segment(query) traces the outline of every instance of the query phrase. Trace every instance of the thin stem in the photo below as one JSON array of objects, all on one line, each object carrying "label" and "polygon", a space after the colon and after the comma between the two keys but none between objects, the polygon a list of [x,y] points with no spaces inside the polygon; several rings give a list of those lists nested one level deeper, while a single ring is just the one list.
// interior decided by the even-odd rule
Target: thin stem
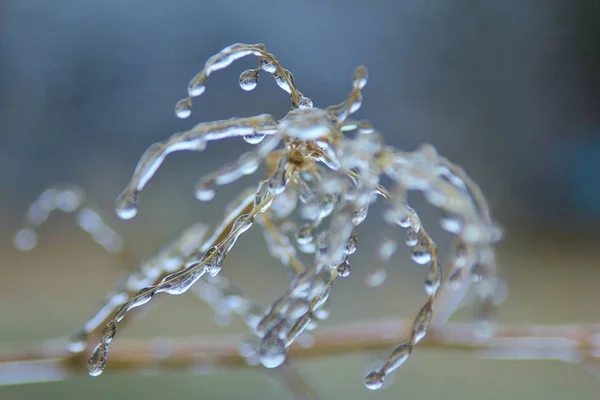
[{"label": "thin stem", "polygon": [[[470,351],[484,357],[500,359],[517,359],[556,360],[587,365],[597,365],[600,358],[600,325],[557,325],[553,326],[520,324],[501,326],[493,336],[486,338],[478,337],[475,324],[461,323],[447,323],[441,326],[432,326],[427,336],[420,344],[419,349],[424,348],[457,351]],[[238,346],[243,339],[240,335],[216,338],[206,338],[194,337],[182,339],[122,340],[114,345],[109,372],[124,371],[138,373],[159,368],[182,369],[191,370],[197,373],[210,373],[222,368],[240,368],[248,366],[238,352]],[[295,360],[388,349],[397,342],[400,336],[409,337],[413,324],[413,320],[399,320],[367,321],[339,326],[315,332],[315,344],[309,348],[291,346],[288,355]],[[50,381],[63,381],[86,374],[85,359],[78,355],[70,355],[63,343],[55,341],[43,343],[29,349],[0,352],[0,385],[23,384]]]}]

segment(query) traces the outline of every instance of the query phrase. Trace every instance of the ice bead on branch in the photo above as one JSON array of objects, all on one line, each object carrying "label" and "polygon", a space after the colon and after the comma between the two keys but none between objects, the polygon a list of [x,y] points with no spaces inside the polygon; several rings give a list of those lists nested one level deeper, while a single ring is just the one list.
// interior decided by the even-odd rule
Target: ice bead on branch
[{"label": "ice bead on branch", "polygon": [[[99,375],[105,367],[109,346],[126,314],[150,301],[156,293],[183,294],[191,288],[215,310],[218,321],[224,325],[234,313],[243,318],[255,339],[242,349],[247,362],[273,368],[282,365],[288,356],[288,348],[306,332],[317,328],[319,322],[329,315],[327,305],[337,278],[350,276],[350,258],[357,250],[360,227],[377,201],[384,202],[383,218],[389,227],[376,249],[370,282],[373,287],[383,283],[387,267],[398,245],[404,242],[410,249],[413,262],[424,267],[424,301],[406,338],[400,340],[383,366],[365,376],[365,385],[372,390],[380,389],[387,377],[405,362],[427,334],[430,325],[446,321],[459,306],[470,286],[475,294],[476,318],[488,332],[492,328],[498,282],[494,248],[501,235],[479,188],[462,169],[438,154],[432,145],[424,145],[411,152],[399,150],[385,144],[383,135],[368,120],[354,120],[353,116],[361,107],[368,76],[366,67],[360,66],[353,73],[350,92],[342,102],[321,109],[298,90],[292,74],[261,44],[236,44],[227,47],[207,60],[203,69],[188,83],[187,96],[175,105],[177,117],[186,118],[191,115],[192,99],[205,95],[207,80],[212,73],[231,66],[238,59],[251,55],[258,58],[257,67],[240,73],[238,83],[243,91],[254,90],[261,76],[269,74],[292,101],[289,112],[280,119],[268,114],[196,124],[193,128],[151,145],[142,155],[128,184],[116,201],[116,213],[125,220],[137,215],[139,195],[158,170],[167,155],[182,150],[202,152],[210,141],[240,138],[254,147],[235,161],[200,179],[194,192],[199,201],[210,201],[216,196],[215,187],[230,184],[245,175],[253,174],[262,163],[266,168],[266,176],[253,187],[244,191],[226,207],[224,217],[211,229],[193,227],[133,272],[108,296],[101,309],[84,327],[78,341],[80,350],[90,334],[105,326],[88,365],[90,375]],[[241,235],[252,227],[262,230],[270,254],[288,269],[290,280],[288,287],[266,309],[251,301],[242,290],[218,274]],[[426,231],[416,210],[409,205],[407,195],[412,191],[421,191],[430,205],[441,211],[441,228],[456,236],[456,245],[443,275],[436,244]],[[46,198],[32,211],[28,229],[45,219],[52,207]],[[17,241],[24,248],[30,246],[31,230],[25,230]],[[382,177],[391,180],[391,191],[381,185]]]}]

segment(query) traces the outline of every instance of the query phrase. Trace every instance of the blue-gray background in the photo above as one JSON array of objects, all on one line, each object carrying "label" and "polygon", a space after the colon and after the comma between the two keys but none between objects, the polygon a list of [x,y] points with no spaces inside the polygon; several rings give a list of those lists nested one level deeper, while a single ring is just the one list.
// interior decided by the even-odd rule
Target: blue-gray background
[{"label": "blue-gray background", "polygon": [[[598,111],[600,82],[600,3],[596,1],[273,1],[95,1],[3,0],[0,4],[0,234],[1,268],[0,339],[4,344],[41,339],[68,333],[107,289],[117,273],[106,256],[73,228],[68,217],[55,219],[44,230],[39,252],[23,255],[10,248],[11,234],[18,226],[29,201],[52,183],[71,182],[82,186],[101,207],[109,211],[146,146],[198,121],[267,113],[283,116],[290,103],[271,80],[263,80],[255,92],[243,93],[236,84],[238,74],[255,63],[247,59],[210,78],[206,95],[197,101],[190,121],[176,120],[172,105],[185,94],[186,84],[208,57],[232,42],[263,43],[294,73],[297,85],[318,107],[340,102],[349,91],[352,69],[361,64],[368,66],[370,77],[360,115],[370,119],[391,144],[411,151],[422,142],[433,143],[441,153],[463,166],[484,190],[508,236],[499,254],[511,292],[502,317],[508,321],[572,322],[599,321],[597,285],[600,273],[596,255],[600,224],[600,120]],[[333,398],[499,398],[596,398],[600,382],[578,367],[547,363],[518,363],[483,361],[460,355],[440,355],[420,351],[396,377],[395,384],[381,394],[368,394],[360,382],[365,367],[386,354],[368,354],[300,363],[300,369],[324,397]],[[216,144],[203,154],[178,154],[170,158],[143,195],[140,215],[132,222],[110,221],[127,239],[136,255],[146,257],[193,220],[215,221],[221,207],[243,184],[221,190],[213,205],[199,205],[191,195],[195,179],[237,155],[248,145],[236,141]],[[168,374],[159,378],[116,376],[58,384],[0,388],[1,398],[127,398],[131,396],[194,398],[281,398],[261,372],[250,371],[198,377],[187,374]],[[400,253],[387,285],[379,292],[367,290],[362,282],[379,225],[377,219],[364,228],[353,279],[335,289],[332,323],[386,315],[412,315],[421,301],[421,272]],[[258,235],[243,240],[229,260],[228,277],[244,282],[249,292],[265,305],[285,288],[285,276],[275,261],[268,260]],[[204,304],[185,298],[163,299],[159,307],[130,331],[132,336],[175,335],[220,333]],[[416,209],[426,206],[415,197]]]}]

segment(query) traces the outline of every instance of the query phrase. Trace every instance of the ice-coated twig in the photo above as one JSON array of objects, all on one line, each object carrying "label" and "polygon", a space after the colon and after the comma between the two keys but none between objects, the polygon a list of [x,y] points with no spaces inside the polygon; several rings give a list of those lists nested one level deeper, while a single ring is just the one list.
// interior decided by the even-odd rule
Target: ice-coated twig
[{"label": "ice-coated twig", "polygon": [[[383,366],[367,375],[365,383],[369,389],[378,390],[390,374],[401,366],[427,334],[456,310],[470,286],[474,287],[477,321],[487,335],[493,335],[492,323],[499,281],[493,248],[501,234],[491,216],[489,207],[479,188],[462,169],[439,155],[431,145],[424,145],[410,153],[386,146],[382,136],[369,121],[350,118],[362,105],[362,90],[367,82],[367,69],[362,66],[355,70],[350,93],[343,102],[322,109],[317,107],[295,87],[293,76],[262,44],[237,44],[224,49],[210,58],[202,70],[188,83],[188,96],[175,106],[177,116],[184,118],[191,114],[191,98],[203,95],[207,78],[214,72],[228,67],[236,60],[249,55],[258,56],[258,67],[240,73],[239,84],[244,91],[255,89],[260,72],[271,74],[279,86],[291,96],[291,110],[279,120],[269,114],[211,122],[201,122],[193,128],[150,146],[141,157],[128,184],[116,201],[116,211],[121,218],[128,219],[136,216],[138,196],[170,153],[183,150],[202,151],[210,141],[239,137],[256,147],[235,161],[202,178],[196,188],[196,197],[203,201],[212,200],[216,187],[232,183],[242,176],[254,173],[262,162],[266,165],[266,177],[253,188],[245,191],[227,207],[223,218],[209,233],[204,226],[192,228],[134,272],[108,296],[102,307],[71,342],[71,350],[83,351],[90,334],[105,324],[100,340],[88,364],[89,373],[96,376],[103,371],[109,346],[120,322],[129,311],[145,304],[157,293],[183,294],[205,275],[217,275],[239,236],[256,222],[263,231],[270,254],[292,270],[290,285],[266,310],[249,300],[242,291],[221,276],[205,281],[194,290],[214,308],[219,322],[225,324],[231,313],[240,314],[256,338],[244,348],[245,362],[275,368],[284,364],[293,343],[305,332],[315,329],[318,321],[327,318],[326,306],[335,280],[350,274],[349,258],[357,249],[358,228],[365,220],[372,205],[381,197],[387,203],[384,218],[391,228],[376,248],[376,277],[381,278],[398,245],[397,226],[408,229],[405,241],[410,248],[413,261],[426,267],[425,289],[426,301],[411,324],[404,341],[396,346]],[[457,236],[444,281],[435,243],[426,232],[416,211],[408,205],[407,194],[411,191],[421,191],[429,203],[442,212],[441,228]],[[298,251],[312,256],[312,262],[301,263]],[[380,184],[385,176],[393,182],[389,191]],[[295,232],[294,242],[287,236]],[[296,217],[305,221],[297,225]]]},{"label": "ice-coated twig", "polygon": [[179,295],[184,293],[199,279],[207,273],[213,276],[220,272],[225,257],[232,247],[239,236],[250,228],[254,220],[254,216],[265,209],[272,200],[271,194],[262,193],[259,187],[255,200],[254,207],[250,213],[240,215],[235,221],[226,237],[218,244],[206,250],[199,261],[187,266],[182,270],[171,274],[162,279],[158,284],[146,287],[133,294],[127,301],[122,304],[108,321],[102,333],[100,342],[96,347],[88,363],[88,371],[93,377],[102,373],[105,366],[109,345],[115,336],[118,324],[131,309],[144,305],[156,294],[163,292],[173,295]]},{"label": "ice-coated twig", "polygon": [[259,65],[257,69],[248,70],[243,72],[240,76],[239,83],[242,89],[248,91],[252,90],[256,87],[260,70],[272,75],[280,87],[290,94],[293,107],[297,108],[308,105],[312,106],[312,102],[308,98],[304,98],[300,92],[296,89],[291,72],[281,66],[277,58],[268,52],[264,44],[248,44],[236,43],[225,48],[210,58],[209,58],[204,67],[195,77],[191,79],[188,85],[188,97],[179,101],[176,106],[176,114],[181,118],[187,118],[191,113],[191,98],[200,96],[205,93],[207,79],[213,72],[224,69],[231,65],[235,61],[246,56],[253,55],[259,57]]},{"label": "ice-coated twig", "polygon": [[277,133],[277,121],[270,115],[265,114],[254,117],[246,118],[236,118],[228,120],[197,124],[193,129],[182,133],[175,134],[164,142],[158,142],[150,146],[141,157],[130,181],[126,188],[119,196],[116,202],[116,213],[123,219],[133,218],[137,213],[137,200],[139,193],[156,172],[168,154],[177,151],[200,151],[204,150],[208,142],[228,138],[252,135],[273,135]]},{"label": "ice-coated twig", "polygon": [[[449,322],[438,326],[432,326],[429,334],[420,344],[420,348],[438,351],[460,352],[486,358],[505,360],[554,360],[571,364],[575,363],[589,369],[600,367],[600,324],[574,325],[538,325],[523,323],[500,325],[492,336],[481,339],[474,324]],[[112,348],[111,372],[148,373],[148,367],[158,371],[175,369],[209,373],[217,372],[219,368],[235,369],[248,367],[246,360],[239,352],[238,347],[244,336],[221,336],[217,337],[194,337],[170,339],[138,339],[122,340]],[[316,330],[313,347],[292,346],[289,350],[290,357],[297,360],[312,359],[384,350],[393,344],[396,336],[409,332],[413,324],[413,320],[365,320]],[[11,348],[0,350],[0,386],[76,379],[82,377],[84,369],[79,358],[66,350],[62,343],[51,341],[33,345],[25,349]]]},{"label": "ice-coated twig", "polygon": [[116,255],[119,259],[119,264],[124,264],[128,258],[123,251],[123,242],[121,236],[105,223],[105,218],[99,208],[87,199],[84,191],[80,188],[73,186],[68,186],[63,188],[56,187],[45,190],[30,206],[24,220],[23,227],[15,234],[14,244],[17,249],[27,251],[32,249],[37,245],[38,239],[37,231],[47,220],[52,213],[56,211],[76,214],[77,225],[108,252]]}]

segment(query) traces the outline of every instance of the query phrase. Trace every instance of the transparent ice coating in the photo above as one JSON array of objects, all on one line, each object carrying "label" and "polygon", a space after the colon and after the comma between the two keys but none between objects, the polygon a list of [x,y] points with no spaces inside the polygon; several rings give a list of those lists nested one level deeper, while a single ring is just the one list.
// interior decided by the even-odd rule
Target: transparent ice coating
[{"label": "transparent ice coating", "polygon": [[[179,295],[192,290],[213,308],[217,322],[225,326],[235,314],[242,318],[255,338],[240,348],[248,364],[276,368],[286,360],[288,347],[329,316],[327,305],[337,278],[351,277],[350,259],[359,247],[360,226],[368,217],[373,204],[381,199],[384,222],[376,248],[366,250],[374,256],[366,280],[372,287],[384,284],[387,270],[399,245],[408,246],[411,260],[423,270],[424,301],[406,338],[401,339],[382,366],[366,375],[364,383],[371,391],[381,389],[387,377],[406,362],[431,325],[442,323],[461,305],[471,287],[476,307],[475,317],[484,332],[491,332],[499,291],[494,246],[502,235],[479,188],[461,168],[439,155],[432,145],[423,145],[411,153],[385,145],[383,136],[369,121],[352,119],[361,106],[368,76],[365,66],[355,69],[349,95],[340,103],[320,109],[297,89],[293,75],[261,44],[235,44],[227,47],[207,60],[202,70],[188,83],[187,96],[175,104],[176,116],[187,119],[192,113],[192,99],[205,95],[208,77],[243,57],[256,56],[258,66],[240,73],[238,83],[243,92],[257,88],[259,76],[270,75],[291,100],[290,111],[280,120],[268,114],[196,124],[193,128],[150,146],[140,159],[127,186],[116,201],[116,211],[120,218],[129,219],[137,215],[139,195],[158,170],[167,155],[179,151],[203,151],[211,141],[240,138],[253,147],[237,159],[200,179],[194,191],[198,201],[213,201],[217,188],[256,172],[263,164],[267,174],[253,187],[244,191],[225,208],[225,216],[210,229],[201,223],[193,226],[117,284],[88,321],[72,335],[70,349],[76,353],[85,350],[90,335],[104,327],[88,365],[89,374],[96,376],[104,371],[110,345],[127,313],[148,303],[156,293]],[[220,274],[226,258],[244,232],[257,227],[261,229],[270,255],[286,267],[291,279],[287,288],[267,308],[255,303],[238,287]],[[96,208],[86,204],[77,190],[49,189],[29,209],[23,229],[15,235],[15,245],[24,251],[36,246],[38,228],[54,210],[77,213],[77,224],[102,246],[118,255],[123,248],[119,235],[112,231]],[[456,236],[455,245],[443,272],[436,246],[407,198],[410,191],[421,191],[428,203],[441,211],[440,227]],[[383,177],[391,182],[389,190],[381,185]]]}]

